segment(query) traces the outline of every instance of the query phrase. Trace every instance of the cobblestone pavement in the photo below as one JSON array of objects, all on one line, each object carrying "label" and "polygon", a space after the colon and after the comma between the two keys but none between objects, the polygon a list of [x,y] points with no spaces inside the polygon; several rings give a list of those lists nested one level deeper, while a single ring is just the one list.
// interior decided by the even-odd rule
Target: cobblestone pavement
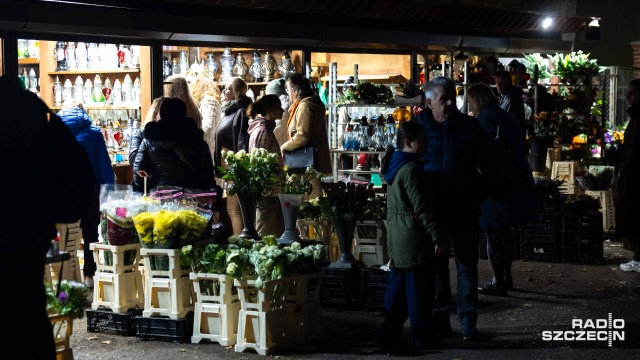
[{"label": "cobblestone pavement", "polygon": [[[640,300],[640,273],[625,273],[619,270],[618,265],[629,260],[631,253],[621,248],[620,242],[605,240],[605,263],[600,265],[584,265],[517,261],[513,264],[515,289],[506,297],[480,296],[478,309],[479,317],[478,328],[488,341],[470,343],[462,340],[454,309],[450,313],[455,335],[443,339],[442,349],[418,354],[400,351],[388,352],[379,348],[374,341],[375,334],[383,319],[381,313],[357,310],[322,309],[322,322],[324,337],[306,346],[277,349],[272,356],[295,359],[355,359],[359,358],[382,359],[413,356],[440,359],[640,359],[640,315],[638,311]],[[87,332],[87,320],[75,319],[71,345],[75,359],[151,359],[158,360],[191,359],[255,359],[264,357],[250,350],[238,354],[235,349],[204,341],[198,344],[146,340],[140,340],[135,336],[121,336],[104,332],[93,333]],[[624,319],[624,340],[615,340],[609,348],[606,341],[544,341],[542,331],[562,332],[572,330],[572,319],[592,320],[607,319],[609,313],[616,319]],[[490,279],[491,272],[488,260],[479,260],[480,284]],[[403,341],[409,342],[407,322]]]}]

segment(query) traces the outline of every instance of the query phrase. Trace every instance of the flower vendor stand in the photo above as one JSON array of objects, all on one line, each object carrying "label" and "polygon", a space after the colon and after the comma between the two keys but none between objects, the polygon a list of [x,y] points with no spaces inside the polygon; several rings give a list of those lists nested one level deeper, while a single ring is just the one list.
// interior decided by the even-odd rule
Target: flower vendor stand
[{"label": "flower vendor stand", "polygon": [[[108,245],[96,243],[91,243],[90,248],[93,252],[93,256],[97,266],[97,270],[94,276],[94,294],[91,306],[92,310],[97,310],[101,308],[105,308],[109,309],[115,313],[123,313],[133,308],[144,308],[144,292],[142,284],[142,277],[139,270],[139,266],[141,243],[118,246]],[[112,260],[109,264],[101,260],[100,251],[104,254],[108,252],[112,254],[111,256]],[[132,258],[129,251],[133,251],[135,255]],[[103,259],[108,256],[102,256]]]},{"label": "flower vendor stand", "polygon": [[290,335],[286,333],[291,326],[287,324],[290,320],[286,297],[290,287],[291,277],[286,277],[281,279],[266,281],[260,289],[256,288],[254,280],[243,277],[239,280],[235,278],[234,282],[238,290],[238,294],[241,304],[241,309],[239,313],[237,340],[234,348],[236,352],[243,352],[247,349],[251,349],[262,355],[270,355],[276,347],[288,344]]},{"label": "flower vendor stand", "polygon": [[[180,260],[181,249],[151,249],[143,248],[139,251],[143,259],[146,287],[145,285],[144,306],[143,317],[160,316],[166,316],[173,320],[187,317],[187,313],[193,310],[195,296],[193,292],[192,282],[189,277],[190,269],[181,269]],[[152,269],[150,257],[159,255],[168,258],[169,270],[160,270]]]},{"label": "flower vendor stand", "polygon": [[193,334],[191,338],[191,343],[199,343],[204,339],[217,342],[224,346],[230,346],[236,344],[238,324],[238,318],[241,304],[238,295],[238,290],[234,284],[233,278],[229,275],[223,274],[199,273],[190,272],[190,278],[193,283],[197,301],[196,299],[194,310],[194,315]]},{"label": "flower vendor stand", "polygon": [[289,290],[286,296],[287,304],[289,309],[291,341],[295,344],[305,345],[316,339],[322,338],[324,335],[324,329],[322,325],[320,294],[323,274],[322,271],[306,274],[293,274],[291,278]]},{"label": "flower vendor stand", "polygon": [[56,360],[72,360],[74,359],[72,350],[69,344],[73,329],[73,317],[69,314],[65,315],[61,314],[53,314],[48,316],[51,322],[54,330],[54,334],[56,350]]}]

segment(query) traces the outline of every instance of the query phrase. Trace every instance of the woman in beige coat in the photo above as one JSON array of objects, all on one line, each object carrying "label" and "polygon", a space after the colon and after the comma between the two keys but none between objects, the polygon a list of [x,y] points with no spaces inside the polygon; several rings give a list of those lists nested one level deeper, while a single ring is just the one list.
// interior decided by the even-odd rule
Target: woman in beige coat
[{"label": "woman in beige coat", "polygon": [[[281,147],[282,152],[295,150],[306,146],[313,143],[317,149],[317,158],[318,162],[316,170],[324,174],[328,174],[332,172],[327,131],[325,108],[324,104],[311,87],[310,80],[297,73],[290,76],[286,83],[286,89],[290,97],[290,102],[292,105],[289,110],[290,116],[287,122],[287,131],[289,139]],[[313,182],[313,190],[307,199],[313,199],[322,195],[321,182],[319,178]]]}]

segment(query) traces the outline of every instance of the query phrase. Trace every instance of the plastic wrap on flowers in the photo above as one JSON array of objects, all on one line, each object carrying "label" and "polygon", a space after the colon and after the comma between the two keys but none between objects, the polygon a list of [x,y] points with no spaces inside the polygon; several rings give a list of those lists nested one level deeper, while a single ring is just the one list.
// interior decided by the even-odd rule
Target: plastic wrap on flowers
[{"label": "plastic wrap on flowers", "polygon": [[210,238],[211,234],[211,221],[213,213],[212,211],[208,210],[199,209],[184,205],[183,204],[177,212],[183,223],[183,230],[180,238],[181,246],[192,244],[200,240]]}]

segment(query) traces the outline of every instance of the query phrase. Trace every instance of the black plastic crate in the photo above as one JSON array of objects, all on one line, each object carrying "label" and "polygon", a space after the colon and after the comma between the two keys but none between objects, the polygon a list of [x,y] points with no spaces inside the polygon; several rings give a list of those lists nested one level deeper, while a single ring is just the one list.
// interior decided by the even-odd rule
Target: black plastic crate
[{"label": "black plastic crate", "polygon": [[168,340],[181,343],[190,343],[193,330],[193,314],[191,311],[185,318],[175,319],[171,319],[167,317],[147,317],[137,316],[134,318],[136,323],[136,334],[139,340]]},{"label": "black plastic crate", "polygon": [[96,310],[92,309],[86,309],[87,325],[87,332],[101,332],[114,333],[123,336],[133,336],[136,332],[134,317],[142,314],[142,309],[132,309],[125,313],[115,313],[110,310],[104,310],[100,309]]},{"label": "black plastic crate", "polygon": [[362,291],[370,289],[378,290],[382,290],[386,289],[389,275],[389,272],[380,269],[376,267],[366,267],[361,269],[360,277],[361,279],[361,287]]},{"label": "black plastic crate", "polygon": [[384,311],[384,304],[386,293],[386,289],[380,290],[372,289],[368,289],[362,291],[362,310],[367,311],[371,311],[380,312]]},{"label": "black plastic crate", "polygon": [[326,267],[322,269],[323,275],[322,284],[322,288],[340,289],[345,290],[357,288],[360,288],[360,273],[359,269],[341,269],[337,268],[335,269]]},{"label": "black plastic crate", "polygon": [[353,289],[348,290],[325,288],[321,288],[320,295],[320,302],[322,307],[331,308],[342,310],[359,310],[361,302],[361,291]]},{"label": "black plastic crate", "polygon": [[520,259],[524,261],[552,262],[557,263],[561,262],[561,251],[560,247],[556,241],[556,243],[544,242],[527,242],[521,244],[520,253]]},{"label": "black plastic crate", "polygon": [[602,224],[603,220],[601,212],[581,216],[573,215],[564,215],[562,218],[562,224],[560,232],[560,238],[562,249],[562,261],[566,263],[587,264],[601,264],[604,262],[603,255],[603,228]]}]

